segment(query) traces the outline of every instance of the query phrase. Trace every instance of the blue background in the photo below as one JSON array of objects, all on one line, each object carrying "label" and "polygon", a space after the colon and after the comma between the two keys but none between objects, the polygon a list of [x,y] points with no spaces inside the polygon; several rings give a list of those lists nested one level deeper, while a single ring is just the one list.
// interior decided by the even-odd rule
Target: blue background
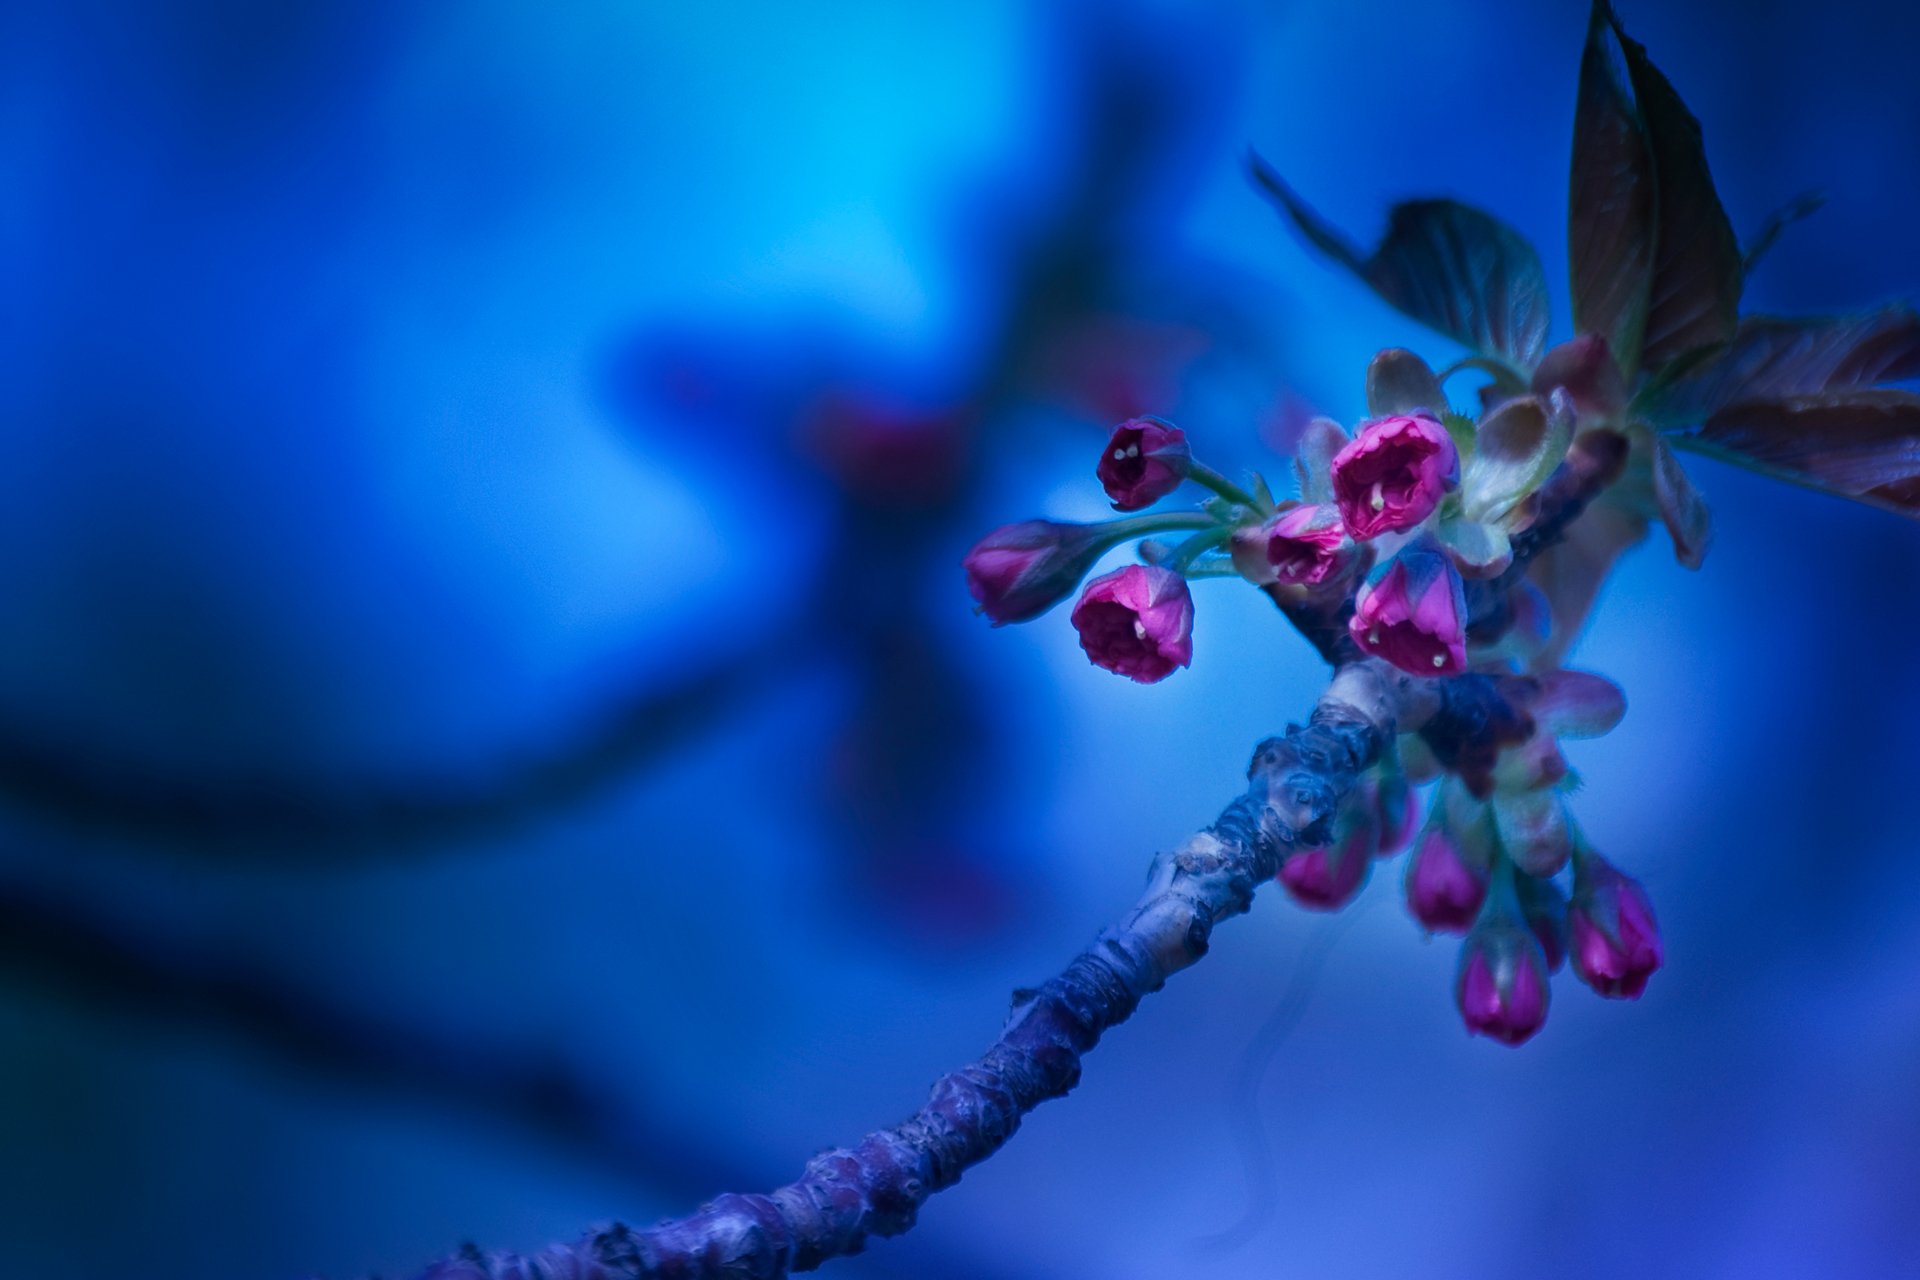
[{"label": "blue background", "polygon": [[[1252,744],[1310,706],[1324,673],[1256,591],[1201,583],[1194,668],[1144,689],[1086,665],[1063,615],[996,632],[971,613],[956,562],[984,528],[1023,516],[1097,517],[1092,452],[1120,413],[1168,413],[1218,465],[1284,467],[1265,447],[1308,407],[1356,418],[1366,357],[1385,344],[1455,354],[1308,254],[1242,179],[1249,144],[1362,239],[1402,195],[1460,194],[1526,230],[1558,283],[1580,3],[756,5],[21,4],[0,23],[0,867],[7,893],[131,948],[117,971],[92,933],[66,952],[17,927],[0,947],[0,1272],[10,1277],[248,1278],[407,1273],[466,1239],[518,1249],[787,1180],[813,1152],[899,1118],[994,1034],[1011,989],[1049,974],[1133,898],[1150,854],[1206,822],[1235,790]],[[1639,1004],[1602,1002],[1562,974],[1546,1031],[1518,1052],[1464,1035],[1448,997],[1453,945],[1420,938],[1383,866],[1343,931],[1273,892],[1090,1058],[1083,1086],[924,1210],[918,1229],[830,1272],[853,1277],[1920,1275],[1920,867],[1910,818],[1920,746],[1920,526],[1698,461],[1717,546],[1697,576],[1652,541],[1626,560],[1575,660],[1624,684],[1632,710],[1611,738],[1575,747],[1581,821],[1656,897],[1669,959]],[[1623,7],[1703,123],[1720,189],[1742,236],[1807,187],[1832,198],[1756,274],[1750,309],[1844,310],[1919,289],[1920,8],[1719,1]],[[1326,960],[1248,1115],[1231,1086],[1242,1054],[1303,965]],[[1235,1140],[1255,1125],[1279,1172],[1250,1185]],[[1252,1190],[1260,1213],[1232,1248],[1202,1242],[1241,1218]],[[187,975],[164,1000],[121,971]],[[649,699],[700,677],[670,717]]]}]

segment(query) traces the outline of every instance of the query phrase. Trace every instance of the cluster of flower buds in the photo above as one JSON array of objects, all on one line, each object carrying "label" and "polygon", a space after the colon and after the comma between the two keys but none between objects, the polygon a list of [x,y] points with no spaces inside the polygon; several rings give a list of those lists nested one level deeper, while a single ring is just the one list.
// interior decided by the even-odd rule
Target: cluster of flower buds
[{"label": "cluster of flower buds", "polygon": [[[1192,579],[1236,576],[1261,588],[1294,619],[1316,618],[1328,633],[1315,640],[1336,662],[1369,654],[1419,678],[1494,678],[1521,724],[1513,735],[1467,759],[1409,733],[1349,791],[1322,845],[1293,851],[1277,874],[1288,895],[1309,909],[1336,910],[1361,892],[1374,861],[1412,846],[1403,884],[1411,913],[1431,933],[1464,934],[1454,994],[1468,1029],[1514,1045],[1532,1036],[1546,1019],[1549,975],[1565,964],[1602,996],[1637,996],[1661,958],[1661,941],[1644,890],[1586,847],[1565,802],[1573,781],[1559,741],[1607,732],[1625,711],[1619,689],[1599,677],[1561,670],[1540,656],[1552,626],[1546,601],[1516,565],[1515,543],[1541,515],[1535,496],[1569,458],[1577,421],[1611,422],[1621,407],[1603,342],[1583,339],[1548,354],[1533,385],[1485,397],[1478,421],[1451,411],[1436,373],[1409,351],[1382,351],[1367,373],[1368,418],[1351,430],[1322,417],[1305,425],[1294,458],[1298,496],[1278,501],[1258,473],[1241,486],[1195,459],[1185,432],[1157,418],[1133,418],[1114,429],[1095,471],[1120,518],[1090,525],[1034,520],[1001,527],[980,541],[963,561],[973,599],[995,625],[1032,619],[1080,590],[1070,619],[1092,663],[1144,684],[1159,681],[1192,662]],[[1082,582],[1106,553],[1137,540],[1143,560]],[[1190,482],[1210,493],[1187,510],[1148,512]],[[1423,826],[1416,785],[1439,780]]]}]

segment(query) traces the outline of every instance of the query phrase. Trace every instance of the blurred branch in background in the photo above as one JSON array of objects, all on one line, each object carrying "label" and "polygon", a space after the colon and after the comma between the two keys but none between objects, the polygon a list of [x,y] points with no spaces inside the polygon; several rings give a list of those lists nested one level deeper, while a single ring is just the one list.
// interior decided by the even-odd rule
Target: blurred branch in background
[{"label": "blurred branch in background", "polygon": [[[415,1099],[492,1124],[520,1128],[574,1159],[636,1184],[665,1202],[696,1200],[725,1187],[765,1181],[770,1171],[725,1158],[706,1131],[694,1133],[636,1104],[655,1092],[630,1078],[616,1086],[596,1078],[562,1050],[512,1046],[473,1028],[435,1028],[428,1018],[380,1013],[339,1000],[281,977],[264,973],[232,953],[190,951],[148,935],[78,899],[12,880],[0,882],[0,977],[20,986],[45,989],[115,1015],[152,1019],[226,1037],[324,1081]],[[1000,1274],[987,1259],[962,1256],[914,1272],[931,1280],[991,1277]]]},{"label": "blurred branch in background", "polygon": [[489,834],[503,825],[563,809],[658,762],[739,710],[770,683],[794,673],[798,649],[789,628],[775,623],[744,649],[710,661],[665,687],[654,685],[608,700],[608,713],[557,749],[502,765],[491,775],[384,780],[353,789],[282,780],[211,782],[161,776],[140,768],[49,748],[0,724],[0,794],[30,813],[179,846],[185,852],[213,856],[252,853],[263,843],[273,843],[277,857],[302,856],[319,862],[390,857],[406,850]]}]

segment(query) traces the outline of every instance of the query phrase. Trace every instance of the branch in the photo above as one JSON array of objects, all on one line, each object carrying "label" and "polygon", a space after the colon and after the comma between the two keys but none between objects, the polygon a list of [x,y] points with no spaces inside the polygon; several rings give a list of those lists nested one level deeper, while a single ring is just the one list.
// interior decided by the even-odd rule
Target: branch
[{"label": "branch", "polygon": [[7,726],[0,726],[0,790],[12,804],[75,824],[179,841],[198,853],[256,849],[260,842],[274,842],[277,854],[380,855],[400,843],[457,838],[559,807],[604,787],[677,749],[766,684],[792,669],[793,632],[776,627],[760,644],[723,658],[671,685],[634,691],[571,741],[545,754],[508,762],[472,777],[398,779],[329,788],[257,778],[222,783],[170,777],[47,746]]},{"label": "branch", "polygon": [[[1339,667],[1308,722],[1259,745],[1249,770],[1249,784],[1210,827],[1154,860],[1147,889],[1130,912],[1044,986],[1016,993],[1012,1013],[998,1040],[978,1060],[935,1081],[929,1103],[906,1122],[814,1158],[800,1179],[767,1195],[723,1194],[689,1217],[638,1231],[617,1224],[531,1258],[468,1249],[422,1273],[421,1280],[774,1280],[863,1249],[869,1236],[892,1236],[911,1228],[920,1204],[1005,1144],[1031,1109],[1072,1089],[1079,1077],[1082,1057],[1146,995],[1205,954],[1216,923],[1249,910],[1256,887],[1274,877],[1287,851],[1324,842],[1344,795],[1398,732],[1417,730],[1442,708],[1452,682],[1414,679],[1372,659]],[[1485,681],[1461,686],[1469,696],[1487,696],[1493,685]]]}]

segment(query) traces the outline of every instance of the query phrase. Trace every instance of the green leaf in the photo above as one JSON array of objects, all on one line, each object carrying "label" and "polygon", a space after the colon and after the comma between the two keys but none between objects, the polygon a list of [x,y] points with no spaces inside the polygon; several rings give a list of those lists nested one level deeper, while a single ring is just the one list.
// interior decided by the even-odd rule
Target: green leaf
[{"label": "green leaf", "polygon": [[1451,200],[1415,200],[1392,206],[1387,232],[1370,256],[1363,257],[1356,246],[1308,205],[1257,155],[1251,161],[1254,180],[1312,245],[1365,281],[1381,298],[1404,313],[1471,348],[1530,368],[1544,351],[1550,306],[1538,253],[1516,231],[1489,214]]},{"label": "green leaf", "polygon": [[1622,81],[1621,54],[1605,3],[1594,4],[1579,73],[1569,187],[1568,244],[1575,333],[1602,336],[1630,382],[1638,365],[1654,272],[1656,217],[1653,160],[1635,102]]},{"label": "green leaf", "polygon": [[1796,318],[1744,317],[1729,348],[1709,365],[1654,391],[1642,408],[1650,419],[1664,426],[1694,426],[1712,414],[1738,401],[1777,399],[1857,388],[1920,377],[1920,311],[1900,304],[1862,315]]},{"label": "green leaf", "polygon": [[1441,415],[1441,421],[1451,437],[1463,466],[1471,460],[1475,446],[1476,424],[1470,416],[1449,410]]},{"label": "green leaf", "polygon": [[1655,197],[1654,265],[1642,351],[1643,367],[1656,371],[1691,354],[1723,344],[1734,335],[1743,277],[1740,248],[1708,169],[1699,123],[1670,83],[1649,58],[1644,47],[1627,36],[1605,0],[1596,0],[1619,42],[1653,168]]},{"label": "green leaf", "polygon": [[1550,475],[1565,457],[1572,438],[1573,414],[1565,393],[1556,393],[1550,405],[1534,395],[1510,399],[1480,420],[1473,455],[1463,465],[1461,484],[1465,515],[1469,520],[1499,521]]},{"label": "green leaf", "polygon": [[1676,446],[1706,453],[1788,481],[1850,498],[1920,520],[1920,394],[1893,389],[1851,389],[1777,399],[1741,401],[1711,414],[1696,433],[1667,437]]},{"label": "green leaf", "polygon": [[1383,350],[1374,356],[1367,371],[1366,392],[1369,414],[1374,417],[1413,413],[1444,414],[1448,407],[1439,379],[1425,361],[1410,351],[1395,348]]}]

